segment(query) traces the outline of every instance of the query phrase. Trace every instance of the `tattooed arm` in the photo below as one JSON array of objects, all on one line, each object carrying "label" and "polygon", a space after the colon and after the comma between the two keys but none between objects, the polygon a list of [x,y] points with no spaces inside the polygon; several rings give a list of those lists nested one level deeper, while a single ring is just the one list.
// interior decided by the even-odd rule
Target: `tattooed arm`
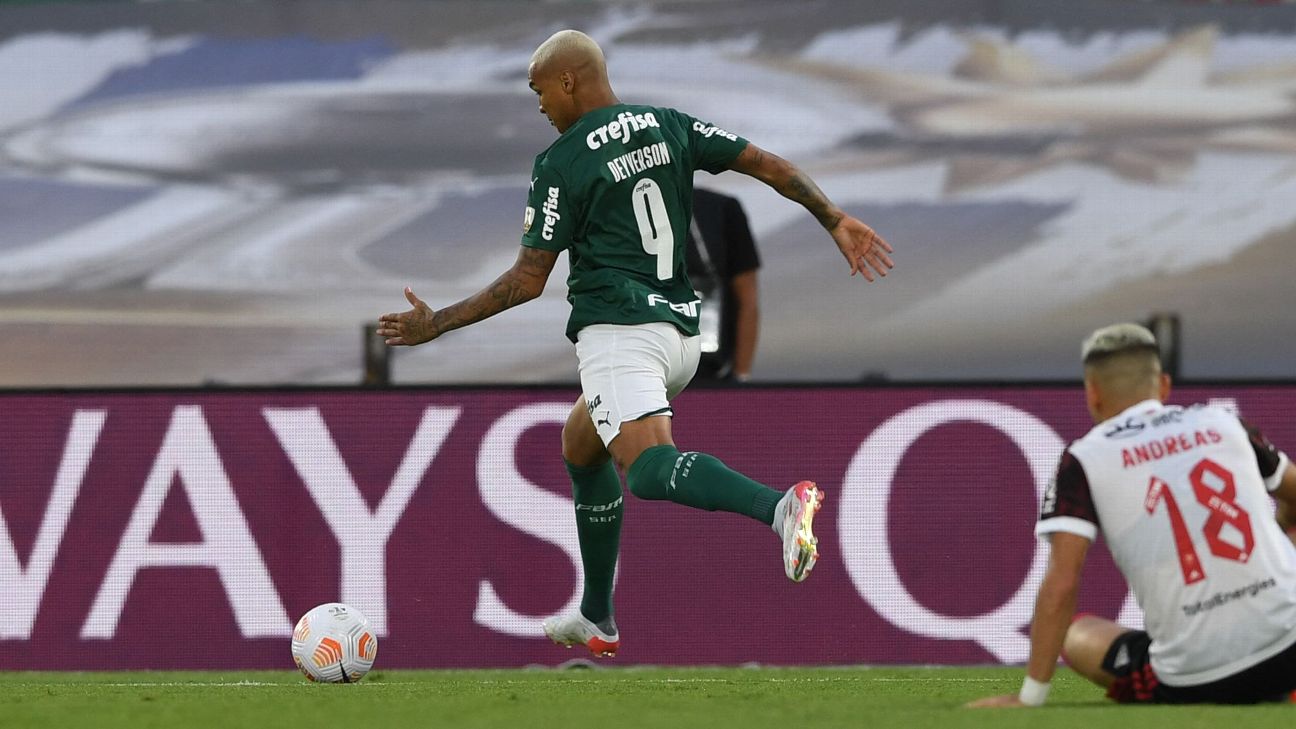
[{"label": "tattooed arm", "polygon": [[539,296],[557,260],[557,252],[523,246],[514,265],[484,289],[461,301],[439,310],[432,310],[407,287],[404,293],[413,308],[405,312],[382,314],[377,332],[390,345],[415,345],[427,342],[449,331],[470,325]]},{"label": "tattooed arm", "polygon": [[830,234],[850,264],[852,274],[861,273],[869,282],[874,280],[873,271],[883,277],[894,264],[888,255],[892,250],[891,246],[864,223],[847,214],[833,203],[807,174],[788,161],[749,143],[729,167],[733,170],[744,173],[765,183],[785,197],[804,206]]}]

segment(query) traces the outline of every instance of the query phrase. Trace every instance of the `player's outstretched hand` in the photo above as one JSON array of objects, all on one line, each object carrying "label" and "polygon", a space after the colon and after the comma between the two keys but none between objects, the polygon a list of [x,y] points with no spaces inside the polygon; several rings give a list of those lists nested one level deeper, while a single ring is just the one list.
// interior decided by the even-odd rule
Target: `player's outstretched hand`
[{"label": "player's outstretched hand", "polygon": [[377,334],[385,338],[386,345],[399,346],[409,346],[421,344],[436,338],[440,334],[433,325],[433,310],[424,302],[416,296],[410,287],[406,287],[403,292],[413,308],[405,312],[384,314],[380,317]]},{"label": "player's outstretched hand", "polygon": [[894,265],[888,254],[894,251],[892,247],[871,228],[861,221],[847,214],[830,233],[851,267],[851,276],[860,273],[869,282],[875,281],[874,272],[883,278]]},{"label": "player's outstretched hand", "polygon": [[980,699],[967,703],[964,708],[1021,708],[1025,706],[1020,700],[1018,694],[1005,694],[1003,695],[993,696]]}]

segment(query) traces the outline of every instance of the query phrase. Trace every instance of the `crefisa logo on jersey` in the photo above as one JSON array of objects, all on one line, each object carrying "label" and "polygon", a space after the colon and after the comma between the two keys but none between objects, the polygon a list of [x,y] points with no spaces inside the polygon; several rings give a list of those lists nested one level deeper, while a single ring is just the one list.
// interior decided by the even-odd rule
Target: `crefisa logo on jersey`
[{"label": "crefisa logo on jersey", "polygon": [[627,112],[622,112],[612,121],[591,131],[586,138],[587,146],[592,150],[596,150],[610,141],[619,141],[624,144],[629,142],[633,134],[649,127],[661,127],[653,112],[647,112],[643,114],[634,114]]},{"label": "crefisa logo on jersey", "polygon": [[696,120],[693,124],[693,130],[697,132],[707,139],[713,136],[720,136],[730,141],[736,141],[738,136],[714,125],[708,125]]},{"label": "crefisa logo on jersey", "polygon": [[553,240],[553,226],[562,218],[558,212],[558,206],[559,188],[551,186],[548,190],[547,198],[542,207],[542,211],[544,216],[544,224],[542,230],[542,237],[546,240]]}]

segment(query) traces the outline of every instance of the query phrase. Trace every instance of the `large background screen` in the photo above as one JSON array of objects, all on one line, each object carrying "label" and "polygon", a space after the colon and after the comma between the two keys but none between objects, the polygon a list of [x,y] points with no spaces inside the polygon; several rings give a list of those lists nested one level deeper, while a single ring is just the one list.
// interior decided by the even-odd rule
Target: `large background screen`
[{"label": "large background screen", "polygon": [[[581,578],[568,481],[559,454],[561,426],[577,393],[564,389],[426,389],[8,394],[0,396],[0,524],[0,669],[289,668],[288,638],[295,618],[317,603],[341,599],[365,611],[382,637],[381,664],[387,668],[552,665],[572,657],[543,638],[540,621],[577,605]],[[817,480],[829,497],[816,525],[823,557],[809,581],[794,585],[783,576],[777,540],[767,527],[740,517],[628,497],[616,605],[623,642],[618,662],[661,664],[976,664],[1023,661],[1027,654],[1026,628],[1047,552],[1031,535],[1039,500],[1063,446],[1090,428],[1079,386],[1003,387],[701,389],[677,398],[674,431],[681,449],[704,450],[778,489],[805,478]],[[1239,409],[1281,447],[1296,444],[1296,386],[1181,388],[1175,402],[1214,401]],[[1140,615],[1104,549],[1093,550],[1078,608],[1138,625]]]}]

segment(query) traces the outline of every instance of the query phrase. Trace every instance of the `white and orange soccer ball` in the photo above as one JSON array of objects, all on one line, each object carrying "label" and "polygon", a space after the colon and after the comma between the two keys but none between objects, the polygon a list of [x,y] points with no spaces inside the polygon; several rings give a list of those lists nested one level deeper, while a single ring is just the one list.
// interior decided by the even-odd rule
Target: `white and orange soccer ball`
[{"label": "white and orange soccer ball", "polygon": [[353,683],[364,677],[372,667],[377,654],[377,639],[364,615],[357,610],[342,603],[326,603],[313,608],[298,621],[294,630],[291,647],[294,661],[299,669],[312,681],[334,683]]}]

